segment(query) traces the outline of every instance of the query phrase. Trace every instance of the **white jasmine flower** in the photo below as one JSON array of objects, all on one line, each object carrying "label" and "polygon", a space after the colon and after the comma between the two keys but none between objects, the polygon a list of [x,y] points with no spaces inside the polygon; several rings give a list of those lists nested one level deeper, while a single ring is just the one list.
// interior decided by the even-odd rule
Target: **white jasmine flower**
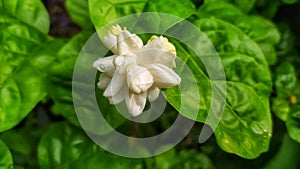
[{"label": "white jasmine flower", "polygon": [[144,45],[141,39],[136,35],[131,33],[125,29],[123,29],[118,25],[112,26],[108,33],[104,38],[104,44],[115,54],[108,57],[100,58],[93,63],[93,66],[102,73],[101,74],[97,86],[101,89],[105,90],[103,95],[108,98],[111,104],[117,104],[125,100],[126,105],[129,111],[133,116],[137,116],[142,113],[146,103],[147,98],[151,101],[157,100],[161,88],[167,88],[180,84],[181,78],[172,70],[175,66],[176,52],[174,45],[169,42],[167,38],[154,36],[150,38],[146,45]]}]

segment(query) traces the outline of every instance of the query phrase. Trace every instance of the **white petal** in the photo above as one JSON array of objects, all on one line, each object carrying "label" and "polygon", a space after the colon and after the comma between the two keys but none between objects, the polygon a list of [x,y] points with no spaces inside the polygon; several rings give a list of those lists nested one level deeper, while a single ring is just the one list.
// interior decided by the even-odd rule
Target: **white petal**
[{"label": "white petal", "polygon": [[151,73],[153,77],[154,81],[154,86],[156,86],[160,88],[164,88],[171,87],[177,85],[181,82],[181,78],[171,69],[163,65],[159,64],[154,64],[146,66],[147,68]]},{"label": "white petal", "polygon": [[136,63],[136,55],[132,54],[132,55],[125,56],[123,55],[116,57],[116,60],[115,58],[114,63],[116,66],[117,67],[116,70],[119,74],[125,74],[128,66],[133,65],[137,64]]},{"label": "white petal", "polygon": [[142,48],[143,44],[142,40],[136,35],[134,34],[132,34],[128,31],[126,30],[122,32],[117,37],[117,41],[118,54],[121,55],[128,55],[135,52],[141,48]]},{"label": "white petal", "polygon": [[125,79],[124,75],[120,75],[119,73],[115,72],[111,80],[104,93],[103,92],[103,96],[110,98],[116,95],[122,88],[125,82],[126,82]]},{"label": "white petal", "polygon": [[128,85],[130,90],[135,93],[140,93],[145,92],[152,86],[153,82],[153,78],[150,72],[145,68],[140,66],[134,65],[133,66],[129,66],[127,70],[127,83]]},{"label": "white petal", "polygon": [[110,49],[114,54],[117,54],[118,51],[117,46],[117,36],[114,35],[110,33],[108,33],[105,37],[104,35],[103,41],[106,47]]},{"label": "white petal", "polygon": [[[110,104],[118,104],[124,100],[124,87],[120,90],[119,91],[116,95],[115,95],[110,98],[109,97]],[[126,89],[128,90],[127,87]]]},{"label": "white petal", "polygon": [[159,96],[160,91],[158,87],[156,87],[154,88],[148,92],[148,100],[151,102],[156,100]]},{"label": "white petal", "polygon": [[172,52],[163,49],[151,48],[143,48],[136,53],[137,57],[137,63],[140,65],[155,64],[157,63],[162,64],[170,68],[174,68],[175,66],[174,62],[176,58],[176,54]]},{"label": "white petal", "polygon": [[111,79],[111,78],[106,75],[104,74],[106,73],[102,73],[101,75],[100,73],[99,82],[97,84],[98,88],[103,89],[105,89],[108,85]]},{"label": "white petal", "polygon": [[146,101],[147,93],[136,94],[129,92],[129,94],[125,96],[125,100],[128,110],[133,116],[137,116],[141,114],[142,113],[144,108],[146,104]]},{"label": "white petal", "polygon": [[97,59],[93,64],[93,68],[94,67],[101,72],[105,72],[108,74],[106,75],[112,76],[115,70],[114,59],[117,57],[114,55],[112,56],[106,57]]}]

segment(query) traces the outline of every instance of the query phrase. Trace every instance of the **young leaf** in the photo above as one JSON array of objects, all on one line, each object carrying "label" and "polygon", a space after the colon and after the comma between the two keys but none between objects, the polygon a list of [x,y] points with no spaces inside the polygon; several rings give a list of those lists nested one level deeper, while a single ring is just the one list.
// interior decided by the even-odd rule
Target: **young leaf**
[{"label": "young leaf", "polygon": [[6,145],[3,143],[4,142],[0,140],[0,169],[13,169],[13,160],[10,152]]},{"label": "young leaf", "polygon": [[40,57],[40,53],[45,50],[48,46],[40,45],[46,42],[46,34],[49,24],[47,24],[49,21],[47,15],[44,15],[46,12],[40,1],[1,1],[0,6],[0,26],[2,31],[0,33],[1,40],[0,53],[0,75],[1,73],[0,82],[0,131],[6,130],[14,126],[20,122],[33,108],[46,94],[45,89],[45,75],[47,74],[47,70],[45,70],[53,58],[44,55]]},{"label": "young leaf", "polygon": [[43,136],[39,144],[38,149],[38,158],[41,169],[63,168],[64,169],[79,169],[86,168],[90,169],[103,168],[108,168],[125,169],[130,168],[137,169],[142,167],[139,160],[129,159],[113,155],[109,153],[104,151],[97,145],[90,140],[83,131],[79,129],[64,122],[65,123],[58,123],[52,124]]}]

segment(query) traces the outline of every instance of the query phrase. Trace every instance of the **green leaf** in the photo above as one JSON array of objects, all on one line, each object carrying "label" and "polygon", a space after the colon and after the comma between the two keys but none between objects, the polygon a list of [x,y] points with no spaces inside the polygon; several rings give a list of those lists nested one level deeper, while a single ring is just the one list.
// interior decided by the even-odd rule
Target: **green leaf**
[{"label": "green leaf", "polygon": [[291,105],[291,110],[286,121],[287,130],[289,135],[291,138],[299,143],[300,143],[300,105],[293,105],[292,107]]},{"label": "green leaf", "polygon": [[54,105],[52,109],[55,114],[62,115],[74,124],[79,125],[73,106],[72,95],[72,81],[73,69],[77,58],[85,42],[88,38],[90,34],[89,32],[83,32],[78,34],[74,37],[67,43],[61,47],[61,49],[57,51],[57,57],[50,69],[48,81],[48,88],[47,88],[49,96],[54,100]]},{"label": "green leaf", "polygon": [[[227,97],[224,111],[218,126],[215,132],[216,139],[220,147],[228,152],[234,153],[245,158],[255,158],[263,152],[267,151],[271,135],[272,126],[268,100],[271,90],[271,81],[268,67],[261,51],[255,42],[254,42],[240,30],[228,23],[215,19],[200,19],[195,23],[211,41],[221,59],[225,69],[227,88]],[[189,114],[184,113],[183,115],[199,122],[205,122],[214,127],[216,121],[206,121],[212,99],[217,99],[217,103],[219,102],[218,98],[211,98],[211,83],[221,83],[221,81],[215,80],[210,80],[203,69],[199,60],[191,53],[183,47],[175,44],[179,57],[183,60],[194,73],[195,77],[181,77],[189,79],[196,79],[198,85],[200,97],[200,103],[194,103],[195,97],[192,96],[184,98],[192,105],[189,113],[196,111],[192,108],[197,104],[200,104],[199,114],[196,120]],[[169,102],[180,112],[180,96],[179,91],[175,88],[166,90],[165,94]],[[203,56],[210,57],[210,47],[203,43]],[[216,111],[210,112],[216,114],[212,116],[219,117],[217,108]],[[185,33],[192,40],[193,33]],[[226,92],[216,89],[221,96]],[[177,69],[177,73],[181,74],[179,65]],[[214,107],[219,107],[223,105],[214,105]]]},{"label": "green leaf", "polygon": [[277,97],[273,99],[272,100],[272,110],[278,118],[284,121],[286,121],[288,115],[290,111],[290,105],[289,101],[288,101],[284,98]]},{"label": "green leaf", "polygon": [[205,4],[204,4],[199,8],[197,12],[197,16],[199,16],[199,18],[206,17],[215,17],[232,23],[233,22],[239,17],[241,17],[246,16],[240,10],[233,5],[222,1],[216,3],[216,2],[205,1]]},{"label": "green leaf", "polygon": [[77,24],[82,28],[84,29],[88,29],[92,30],[93,29],[93,25],[90,19],[89,15],[88,0],[67,0],[66,3],[66,8],[69,14],[73,21]]},{"label": "green leaf", "polygon": [[13,160],[10,152],[6,145],[0,140],[0,169],[13,169]]},{"label": "green leaf", "polygon": [[198,168],[203,169],[213,169],[214,167],[209,157],[206,155],[193,150],[183,150],[179,152],[177,152],[173,149],[165,153],[154,157],[154,162],[149,164],[148,168],[170,169],[194,169]]},{"label": "green leaf", "polygon": [[121,17],[132,14],[142,12],[147,2],[147,0],[121,0],[123,1],[115,0],[109,0],[105,1],[101,0],[89,0],[89,5],[90,17],[96,29],[97,30],[104,26],[105,25]]},{"label": "green leaf", "polygon": [[275,25],[270,21],[260,17],[256,16],[245,15],[239,10],[233,6],[227,3],[219,2],[218,4],[212,3],[206,3],[198,9],[197,16],[198,14],[199,18],[206,17],[212,17],[220,19],[230,23],[238,27],[239,28],[258,44],[264,55],[269,65],[274,64],[276,60],[276,55],[274,45],[278,43],[280,39],[280,34]]},{"label": "green leaf", "polygon": [[286,98],[290,96],[292,93],[295,86],[296,86],[297,80],[296,74],[293,65],[288,62],[283,62],[277,67],[275,71],[274,82],[275,87],[277,96]]},{"label": "green leaf", "polygon": [[86,135],[83,131],[77,128],[66,123],[55,123],[50,126],[43,136],[39,144],[38,151],[38,156],[40,167],[42,169],[50,169],[54,168],[59,169],[81,169],[85,168],[92,169],[104,168],[125,169],[130,168],[137,169],[141,169],[142,167],[139,160],[129,159],[113,155],[104,151],[100,149],[98,145],[94,144]]},{"label": "green leaf", "polygon": [[[43,27],[48,25],[36,14],[41,14],[42,17],[44,9],[40,1],[12,1],[1,1],[0,5],[0,26],[2,31],[0,33],[1,44],[0,49],[0,75],[0,131],[6,130],[14,126],[20,122],[34,107],[46,94],[45,85],[45,77],[47,73],[47,68],[53,59],[50,54],[46,54],[48,46],[51,42],[46,43],[46,35],[40,31],[47,32]],[[25,14],[19,13],[27,11]]]},{"label": "green leaf", "polygon": [[[154,12],[165,13],[183,18],[187,18],[196,12],[194,4],[189,0],[184,1],[176,0],[170,1],[152,0],[148,0],[148,2],[145,8],[144,12]],[[175,9],[177,10],[174,10]]]},{"label": "green leaf", "polygon": [[255,3],[256,0],[242,0],[244,1],[236,0],[205,0],[205,3],[210,3],[218,5],[218,3],[220,3],[224,2],[229,3],[236,6],[238,8],[245,13],[247,13],[254,7]]},{"label": "green leaf", "polygon": [[5,0],[1,0],[0,3],[0,8],[1,12],[9,13],[11,17],[12,17],[16,20],[23,22],[22,24],[31,26],[45,34],[47,34],[49,30],[50,24],[49,16],[48,15],[47,11],[42,2],[43,1],[37,0],[32,0],[28,1],[24,0],[8,0],[10,1]]},{"label": "green leaf", "polygon": [[[36,124],[41,122],[37,119],[40,119],[40,117],[36,118],[36,116],[42,116],[44,115],[42,111],[36,114],[30,114],[23,122],[20,128],[8,130],[0,134],[0,139],[2,139],[6,144],[10,150],[11,150],[14,163],[14,168],[18,168],[22,167],[29,168],[37,168],[38,166],[38,162],[36,157],[37,151],[37,145],[41,136],[44,132],[44,127]],[[40,106],[36,109],[40,109],[41,107]]]},{"label": "green leaf", "polygon": [[216,131],[215,132],[218,144],[226,151],[235,153],[245,158],[254,158],[263,152],[267,151],[271,134],[272,127],[268,101],[271,89],[271,81],[268,67],[261,51],[255,43],[243,33],[232,25],[218,20],[204,20],[206,19],[197,21],[197,24],[202,31],[207,35],[212,42],[222,61],[225,71],[227,81],[227,100],[222,118]]},{"label": "green leaf", "polygon": [[[48,92],[50,97],[54,100],[54,105],[52,109],[55,114],[64,116],[67,119],[72,123],[79,126],[78,116],[77,116],[75,111],[73,102],[73,98],[80,100],[86,100],[84,107],[80,107],[80,114],[81,122],[85,121],[89,122],[85,125],[85,129],[91,132],[99,134],[103,134],[111,131],[100,125],[95,117],[94,112],[93,105],[85,105],[91,103],[86,99],[91,97],[86,95],[90,93],[81,93],[89,88],[88,87],[92,84],[86,84],[86,80],[82,76],[81,81],[74,81],[73,76],[74,67],[76,62],[79,62],[86,65],[82,65],[80,66],[88,67],[88,69],[92,68],[92,64],[85,64],[88,62],[83,59],[89,59],[89,56],[82,56],[83,61],[78,61],[78,56],[83,48],[86,41],[90,37],[91,33],[88,31],[83,31],[71,39],[58,53],[57,59],[53,64],[50,71],[49,76]],[[114,128],[115,128],[122,124],[126,120],[117,110],[113,105],[109,104],[109,100],[104,97],[99,97],[103,95],[102,91],[96,89],[95,93],[97,93],[96,97],[101,111],[107,122]],[[80,90],[75,90],[72,94],[72,83],[76,84],[76,87],[80,87]],[[94,47],[94,49],[98,49],[100,47]],[[86,77],[86,74],[82,75]],[[86,96],[88,98],[82,98]]]}]

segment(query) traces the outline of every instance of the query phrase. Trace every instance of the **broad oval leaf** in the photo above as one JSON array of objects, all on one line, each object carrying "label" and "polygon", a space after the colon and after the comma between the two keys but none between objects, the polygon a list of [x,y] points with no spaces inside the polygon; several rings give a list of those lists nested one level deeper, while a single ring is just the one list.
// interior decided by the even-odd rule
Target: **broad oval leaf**
[{"label": "broad oval leaf", "polygon": [[38,158],[41,169],[51,169],[55,168],[72,169],[79,169],[86,168],[90,169],[103,168],[108,168],[125,169],[130,168],[137,169],[142,167],[140,161],[121,157],[113,155],[100,149],[98,145],[94,144],[86,135],[82,130],[67,123],[63,122],[64,123],[56,123],[52,124],[44,134],[38,146]]},{"label": "broad oval leaf", "polygon": [[[0,104],[0,131],[6,130],[14,126],[20,122],[46,94],[44,85],[46,72],[45,68],[50,64],[48,61],[42,65],[37,64],[42,60],[39,57],[39,50],[44,50],[45,46],[41,46],[46,40],[46,35],[42,33],[40,29],[36,28],[42,24],[47,26],[43,19],[40,21],[35,15],[40,13],[42,14],[44,9],[40,1],[16,1],[1,1],[0,6],[0,24],[1,30],[0,35],[1,39],[0,54]],[[19,13],[20,11],[26,11],[25,17]],[[48,32],[44,28],[42,32]],[[36,22],[32,20],[37,19]],[[19,11],[15,11],[17,8]]]},{"label": "broad oval leaf", "polygon": [[225,70],[227,87],[227,102],[220,122],[215,134],[219,145],[226,151],[235,153],[245,158],[254,158],[263,152],[267,151],[271,135],[271,118],[268,101],[271,90],[271,82],[270,75],[266,61],[262,53],[259,48],[251,39],[238,29],[232,25],[222,21],[213,19],[204,19],[196,22],[197,26],[207,35],[212,42],[222,61]]},{"label": "broad oval leaf", "polygon": [[[267,151],[271,135],[271,130],[272,126],[268,100],[271,90],[271,79],[266,61],[259,47],[250,38],[237,28],[230,24],[220,20],[209,18],[211,19],[202,19],[197,21],[196,25],[206,34],[213,44],[220,57],[224,67],[226,76],[227,92],[225,109],[215,133],[216,138],[218,143],[221,148],[228,152],[234,153],[245,158],[255,158],[263,152]],[[175,44],[179,57],[186,62],[189,67],[195,74],[200,96],[200,109],[197,119],[192,119],[201,122],[205,122],[213,126],[215,121],[206,121],[212,99],[217,99],[217,103],[219,98],[211,98],[210,92],[211,88],[211,81],[205,73],[205,70],[197,58],[186,49]],[[166,95],[170,103],[180,112],[180,104],[177,100],[181,97],[173,94],[177,92],[175,88],[166,90]],[[193,103],[193,98],[184,98]],[[208,51],[208,55],[203,56],[210,57],[209,49],[202,49]],[[219,94],[222,95],[226,92],[219,90]],[[216,114],[213,116],[218,116],[218,112],[210,112]],[[191,118],[190,114],[182,114]],[[193,37],[193,34],[186,34]]]},{"label": "broad oval leaf", "polygon": [[8,148],[4,143],[4,142],[0,140],[0,169],[13,169],[13,161],[12,156]]}]

